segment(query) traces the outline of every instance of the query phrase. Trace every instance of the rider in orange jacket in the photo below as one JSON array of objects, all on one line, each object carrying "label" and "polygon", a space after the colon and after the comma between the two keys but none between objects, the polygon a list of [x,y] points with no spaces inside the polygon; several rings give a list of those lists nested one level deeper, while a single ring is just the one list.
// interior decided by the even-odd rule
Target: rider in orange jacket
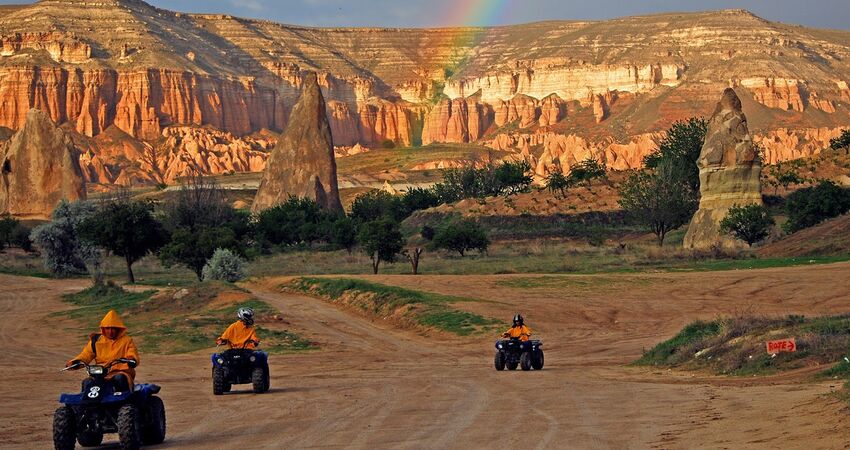
[{"label": "rider in orange jacket", "polygon": [[530,328],[524,325],[524,321],[521,314],[516,314],[513,319],[512,326],[504,334],[503,332],[503,337],[508,338],[518,338],[519,340],[524,342],[529,340],[529,338],[532,334]]},{"label": "rider in orange jacket", "polygon": [[126,332],[126,327],[121,319],[115,311],[110,310],[100,322],[100,334],[95,333],[90,335],[89,341],[83,348],[80,354],[67,362],[66,367],[71,367],[78,363],[90,364],[93,360],[95,365],[105,365],[122,358],[132,362],[115,364],[110,367],[106,378],[112,381],[117,391],[121,391],[125,388],[132,389],[134,385],[135,369],[139,362],[139,355],[136,347],[132,339]]},{"label": "rider in orange jacket", "polygon": [[254,349],[260,342],[254,326],[254,311],[248,307],[244,307],[238,309],[237,316],[239,320],[229,326],[216,342],[219,345],[227,344],[232,349],[242,349],[240,348]]}]

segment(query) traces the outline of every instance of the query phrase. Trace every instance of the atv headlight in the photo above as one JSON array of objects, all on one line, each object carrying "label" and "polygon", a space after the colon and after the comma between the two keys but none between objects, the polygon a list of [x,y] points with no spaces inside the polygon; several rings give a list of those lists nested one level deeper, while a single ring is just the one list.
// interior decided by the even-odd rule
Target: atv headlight
[{"label": "atv headlight", "polygon": [[498,346],[499,349],[503,348],[503,346],[504,345],[500,344]]},{"label": "atv headlight", "polygon": [[89,366],[88,369],[88,373],[91,375],[102,375],[104,372],[104,367],[102,366]]},{"label": "atv headlight", "polygon": [[220,357],[215,360],[219,363],[217,364],[224,364],[224,359]]},{"label": "atv headlight", "polygon": [[251,362],[255,362],[256,361],[256,357],[253,355],[249,357],[249,361]]}]

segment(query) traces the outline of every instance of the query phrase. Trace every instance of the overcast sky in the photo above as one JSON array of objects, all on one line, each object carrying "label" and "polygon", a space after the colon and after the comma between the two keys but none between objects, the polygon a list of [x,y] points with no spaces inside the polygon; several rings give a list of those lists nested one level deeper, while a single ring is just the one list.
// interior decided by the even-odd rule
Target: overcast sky
[{"label": "overcast sky", "polygon": [[[661,12],[738,8],[745,8],[766,19],[815,27],[850,29],[850,0],[531,0],[146,0],[152,4],[166,9],[189,12],[226,13],[244,17],[261,18],[285,23],[320,26],[359,26],[422,27],[468,25],[490,25],[520,23],[544,20],[571,19],[600,19]],[[0,0],[0,4],[29,3],[26,1]]]}]

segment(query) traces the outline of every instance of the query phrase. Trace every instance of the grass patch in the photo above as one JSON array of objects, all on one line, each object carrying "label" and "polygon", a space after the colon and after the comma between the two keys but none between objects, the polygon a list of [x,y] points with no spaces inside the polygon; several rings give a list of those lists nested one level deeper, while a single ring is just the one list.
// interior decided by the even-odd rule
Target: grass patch
[{"label": "grass patch", "polygon": [[127,326],[130,335],[134,337],[141,351],[162,354],[186,353],[213,347],[213,342],[234,319],[234,311],[237,306],[248,306],[253,308],[257,317],[257,328],[265,350],[276,353],[316,349],[314,344],[292,332],[281,328],[274,318],[278,311],[242,290],[225,283],[208,283],[192,285],[176,295],[174,290],[159,292],[152,290],[137,292],[129,292],[114,284],[92,287],[77,293],[66,295],[65,300],[78,308],[54,314],[73,319],[81,324],[80,332],[86,334],[95,329],[103,316],[112,308],[119,313]]},{"label": "grass patch", "polygon": [[462,336],[489,332],[504,324],[500,321],[452,308],[452,304],[461,302],[480,301],[467,298],[450,296],[369,282],[355,279],[302,277],[282,287],[300,292],[319,296],[335,302],[355,307],[370,315],[400,319],[423,327],[432,328]]},{"label": "grass patch", "polygon": [[[841,315],[810,318],[795,315],[779,318],[745,316],[721,319],[708,322],[698,321],[688,325],[677,335],[646,352],[633,364],[650,366],[673,367],[711,371],[715,373],[739,376],[764,375],[816,365],[826,365],[841,362],[821,373],[822,377],[849,377],[850,365],[844,359],[850,351],[850,314]],[[797,345],[797,351],[773,354],[766,353],[766,341],[794,337]]]}]

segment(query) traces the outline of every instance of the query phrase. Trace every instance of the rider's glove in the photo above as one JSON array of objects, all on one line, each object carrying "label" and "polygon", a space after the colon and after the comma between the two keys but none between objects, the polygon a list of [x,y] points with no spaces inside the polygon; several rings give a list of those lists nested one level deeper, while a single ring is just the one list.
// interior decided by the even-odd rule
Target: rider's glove
[{"label": "rider's glove", "polygon": [[130,360],[126,363],[130,368],[134,368],[137,366],[138,362],[135,360]]},{"label": "rider's glove", "polygon": [[82,361],[78,360],[71,360],[73,361],[69,361],[66,365],[66,367],[71,367],[82,363]]},{"label": "rider's glove", "polygon": [[222,345],[224,344],[224,340],[220,338],[219,337],[216,341],[216,345]]}]

